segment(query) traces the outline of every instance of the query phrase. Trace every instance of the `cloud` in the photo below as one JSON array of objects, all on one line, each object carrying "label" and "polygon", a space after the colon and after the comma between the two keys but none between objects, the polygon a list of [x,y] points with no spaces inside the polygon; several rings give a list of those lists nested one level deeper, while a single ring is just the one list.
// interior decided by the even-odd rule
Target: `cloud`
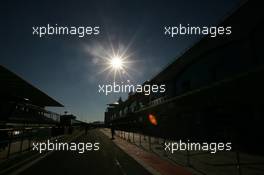
[{"label": "cloud", "polygon": [[108,52],[102,45],[97,43],[92,43],[94,44],[84,44],[84,46],[83,46],[85,54],[88,54],[92,60],[92,63],[97,64],[99,63],[100,59],[104,58],[108,56],[107,53]]}]

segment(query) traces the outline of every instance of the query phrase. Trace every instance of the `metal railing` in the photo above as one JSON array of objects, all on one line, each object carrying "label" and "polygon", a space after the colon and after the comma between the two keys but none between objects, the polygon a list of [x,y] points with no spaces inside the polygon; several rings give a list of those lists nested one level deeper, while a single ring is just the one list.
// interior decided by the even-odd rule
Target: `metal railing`
[{"label": "metal railing", "polygon": [[42,141],[53,138],[56,138],[64,132],[58,132],[63,128],[45,127],[26,127],[24,128],[14,128],[0,129],[0,133],[1,137],[0,138],[0,160],[2,159],[6,159],[13,155],[28,151],[32,148],[32,144],[33,142]]},{"label": "metal railing", "polygon": [[156,137],[140,133],[117,130],[116,135],[122,139],[131,143],[145,150],[153,153],[159,156],[175,163],[189,168],[200,174],[207,175],[213,174],[217,174],[217,172],[222,172],[226,171],[228,175],[229,174],[241,175],[252,174],[260,174],[264,173],[264,157],[260,156],[252,155],[241,152],[235,151],[224,151],[213,154],[209,152],[203,151],[188,151],[187,149],[184,151],[177,151],[173,154],[170,152],[165,150],[165,142],[176,142],[178,141],[168,140],[160,137]]}]

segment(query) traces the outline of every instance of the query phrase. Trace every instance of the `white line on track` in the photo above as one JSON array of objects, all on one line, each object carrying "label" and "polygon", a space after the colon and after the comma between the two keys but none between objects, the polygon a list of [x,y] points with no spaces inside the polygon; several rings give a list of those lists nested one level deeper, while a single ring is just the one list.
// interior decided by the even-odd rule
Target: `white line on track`
[{"label": "white line on track", "polygon": [[126,175],[126,173],[121,165],[117,159],[115,158],[114,160],[116,164],[119,168],[123,175]]}]

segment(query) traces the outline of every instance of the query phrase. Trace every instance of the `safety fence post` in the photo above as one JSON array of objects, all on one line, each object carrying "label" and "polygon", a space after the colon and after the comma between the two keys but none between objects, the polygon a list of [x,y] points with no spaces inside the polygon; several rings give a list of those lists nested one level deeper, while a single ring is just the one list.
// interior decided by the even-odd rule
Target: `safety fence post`
[{"label": "safety fence post", "polygon": [[139,144],[141,147],[141,133],[139,133]]},{"label": "safety fence post", "polygon": [[151,136],[148,136],[149,148],[150,151],[151,149]]},{"label": "safety fence post", "polygon": [[13,130],[10,130],[10,135],[8,143],[8,147],[7,156],[5,157],[9,158],[11,150],[11,146],[13,137]]},{"label": "safety fence post", "polygon": [[23,146],[24,134],[25,130],[22,130],[21,133],[20,146],[20,152],[24,151],[23,150]]}]

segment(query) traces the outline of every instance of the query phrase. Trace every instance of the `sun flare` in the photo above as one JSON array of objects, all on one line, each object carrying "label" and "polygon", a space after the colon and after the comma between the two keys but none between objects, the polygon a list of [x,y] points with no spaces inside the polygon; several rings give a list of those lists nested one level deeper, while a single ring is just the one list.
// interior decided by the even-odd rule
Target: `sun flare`
[{"label": "sun flare", "polygon": [[116,57],[112,57],[110,60],[110,63],[111,67],[115,70],[119,70],[123,69],[124,64],[122,58],[117,56],[114,56]]},{"label": "sun flare", "polygon": [[128,47],[122,46],[123,47],[119,46],[116,50],[114,47],[112,43],[110,41],[110,46],[109,48],[99,45],[96,48],[92,54],[98,61],[94,64],[101,65],[101,70],[96,74],[101,74],[105,72],[106,72],[106,76],[105,79],[109,81],[112,77],[114,82],[119,81],[123,82],[129,80],[133,80],[133,78],[129,73],[129,71],[136,71],[133,67],[134,60],[132,60],[133,53],[129,53],[128,51]]}]

